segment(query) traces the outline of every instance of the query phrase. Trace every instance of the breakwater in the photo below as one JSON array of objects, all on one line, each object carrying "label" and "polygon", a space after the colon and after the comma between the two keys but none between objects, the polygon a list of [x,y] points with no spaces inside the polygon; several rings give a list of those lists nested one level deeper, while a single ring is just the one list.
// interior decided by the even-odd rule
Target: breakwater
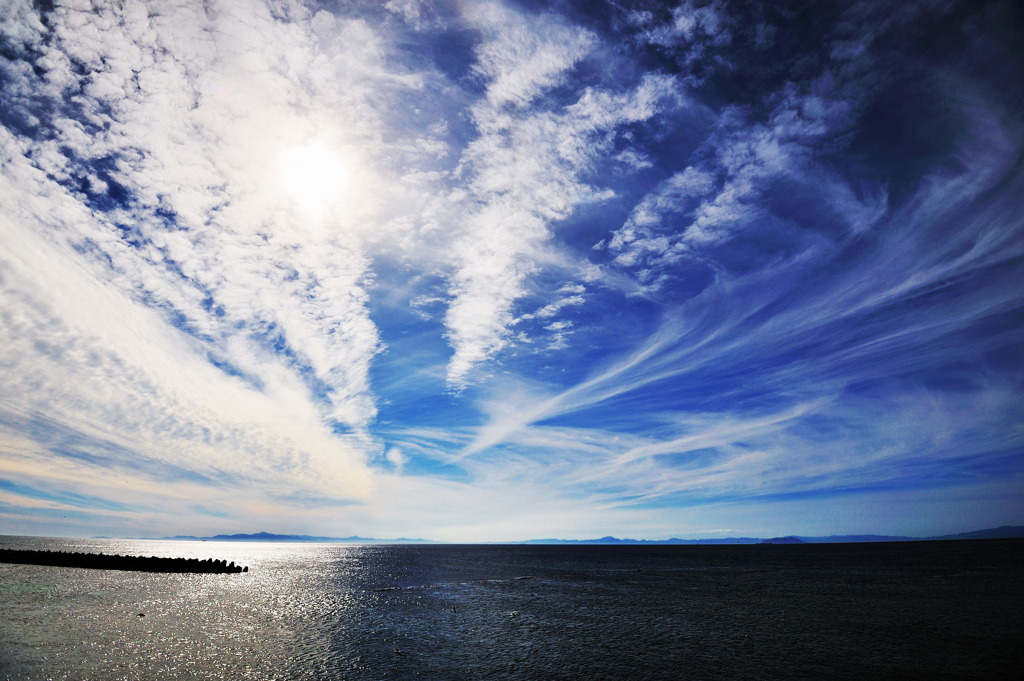
[{"label": "breakwater", "polygon": [[0,562],[7,563],[114,570],[171,573],[234,574],[248,572],[248,567],[237,566],[234,562],[212,559],[150,557],[55,551],[43,551],[0,549]]}]

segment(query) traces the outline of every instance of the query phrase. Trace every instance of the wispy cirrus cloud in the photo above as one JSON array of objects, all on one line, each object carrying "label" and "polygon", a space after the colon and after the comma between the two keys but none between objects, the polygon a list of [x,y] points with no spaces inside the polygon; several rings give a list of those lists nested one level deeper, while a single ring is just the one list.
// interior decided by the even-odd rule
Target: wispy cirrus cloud
[{"label": "wispy cirrus cloud", "polygon": [[683,2],[639,8],[612,2],[576,7],[509,2],[270,3],[253,0],[38,5],[16,0],[0,9],[0,208],[0,517],[34,528],[138,527],[167,528],[165,534],[257,528],[329,534],[423,535],[449,539],[526,538],[540,526],[567,537],[615,532],[652,537],[755,524],[768,533],[766,518],[854,518],[850,531],[911,532],[882,525],[893,506],[953,523],[1005,515],[1015,502],[1007,484],[1019,469],[1021,192],[1020,50],[1010,33],[1016,11],[1003,2],[805,5],[791,14],[770,6]]},{"label": "wispy cirrus cloud", "polygon": [[472,18],[479,21],[486,37],[479,51],[480,75],[488,80],[486,99],[472,109],[478,135],[463,151],[460,171],[468,177],[467,187],[455,196],[466,205],[461,233],[454,243],[454,270],[449,277],[450,304],[445,319],[454,353],[448,368],[448,383],[459,389],[469,384],[469,372],[508,345],[510,328],[516,319],[514,304],[526,294],[525,283],[552,256],[546,255],[555,225],[580,205],[610,197],[612,193],[588,183],[585,178],[598,158],[611,150],[619,126],[646,120],[664,109],[681,106],[683,98],[675,80],[666,75],[649,75],[625,91],[590,87],[564,101],[514,115],[509,106],[522,107],[569,76],[574,66],[587,55],[595,37],[549,16],[526,17],[489,4]]},{"label": "wispy cirrus cloud", "polygon": [[[1019,128],[997,105],[985,113],[970,98],[959,103],[966,125],[960,132],[956,172],[941,163],[894,207],[880,185],[859,187],[817,157],[825,139],[846,134],[856,100],[824,105],[817,94],[798,96],[787,87],[765,126],[743,126],[707,160],[674,172],[641,199],[607,245],[617,265],[649,288],[670,290],[693,262],[713,268],[712,281],[677,305],[658,330],[631,353],[562,391],[506,380],[485,405],[489,418],[460,456],[487,459],[496,451],[587,451],[551,477],[592,490],[595,480],[615,481],[608,494],[622,503],[651,503],[655,498],[700,499],[793,495],[906,486],[908,470],[921,485],[966,483],[976,466],[994,465],[1020,445],[1020,435],[1009,426],[1016,392],[994,369],[963,370],[964,363],[1018,341],[1013,325],[968,342],[980,326],[1011,313],[1021,301],[1006,268],[1020,256],[1014,241],[1022,226],[1010,208],[1014,191],[985,194],[996,177],[1006,189],[1019,183]],[[651,413],[651,407],[673,403],[692,410],[695,403],[722,405],[679,432]],[[963,389],[988,406],[976,410],[923,377],[959,364],[949,377],[955,382],[973,376]],[[801,215],[790,212],[780,193],[803,185],[821,212]],[[738,270],[731,250],[748,248],[765,239],[768,257],[746,261]],[[995,439],[960,440],[976,427],[991,429]],[[567,427],[597,419],[602,428]],[[729,114],[718,123],[724,131],[735,123]],[[941,435],[937,422],[957,423]],[[983,271],[993,276],[983,285],[976,279]],[[779,406],[765,418],[762,411],[771,403]],[[597,452],[580,443],[602,443]]]},{"label": "wispy cirrus cloud", "polygon": [[[374,64],[375,36],[360,22],[340,25],[329,15],[297,9],[292,23],[281,24],[261,5],[244,8],[233,2],[211,7],[209,13],[187,3],[151,13],[104,5],[95,13],[61,7],[49,16],[53,30],[46,36],[45,81],[55,136],[34,139],[28,155],[44,172],[102,211],[104,218],[64,233],[69,244],[110,262],[122,286],[180,316],[179,326],[211,341],[211,349],[248,374],[259,375],[258,365],[228,349],[249,343],[286,345],[299,365],[307,366],[338,420],[363,426],[374,413],[365,375],[379,340],[360,293],[367,263],[354,228],[373,211],[352,186],[327,217],[295,212],[294,198],[282,193],[281,157],[289,149],[313,141],[337,149],[364,144],[372,130],[373,113],[367,83],[398,81]],[[359,70],[347,73],[347,89],[332,81],[340,54],[323,55],[323,38],[345,30],[360,46]],[[341,109],[351,121],[343,126],[326,123],[327,112]],[[289,70],[305,74],[301,82],[289,78]],[[173,42],[177,49],[170,53],[162,45]]]},{"label": "wispy cirrus cloud", "polygon": [[[364,431],[377,410],[367,374],[381,341],[367,309],[368,259],[362,237],[384,196],[370,155],[380,147],[381,109],[389,99],[420,87],[416,75],[387,63],[383,41],[365,22],[334,17],[299,5],[274,10],[261,3],[222,2],[210,4],[102,4],[88,8],[60,4],[42,18],[28,3],[15,3],[4,27],[7,41],[22,51],[23,59],[6,72],[3,199],[5,210],[3,267],[5,328],[5,408],[22,430],[45,414],[48,422],[111,448],[98,465],[129,472],[133,480],[163,478],[174,468],[190,472],[197,484],[258,489],[285,500],[297,492],[323,498],[365,498],[371,487],[367,461],[376,448]],[[311,144],[340,159],[348,176],[314,207],[286,191],[286,154]],[[70,456],[41,441],[34,460]],[[332,434],[333,423],[353,434]]]}]

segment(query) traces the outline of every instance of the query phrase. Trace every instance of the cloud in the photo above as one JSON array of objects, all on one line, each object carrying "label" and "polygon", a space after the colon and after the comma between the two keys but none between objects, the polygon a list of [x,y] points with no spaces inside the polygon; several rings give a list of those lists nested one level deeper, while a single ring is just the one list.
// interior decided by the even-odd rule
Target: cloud
[{"label": "cloud", "polygon": [[728,19],[721,2],[699,3],[685,0],[671,9],[666,21],[649,11],[635,10],[628,13],[628,21],[641,29],[639,35],[643,40],[662,47],[677,47],[681,44],[708,42],[719,44],[727,43],[732,37],[726,27]]},{"label": "cloud", "polygon": [[[811,494],[838,495],[901,487],[973,484],[978,469],[1000,469],[1021,440],[1009,414],[1020,392],[981,358],[1019,342],[1019,328],[994,321],[1013,314],[1021,301],[1008,266],[1021,252],[1015,241],[1024,225],[1011,208],[1024,177],[1012,163],[1021,146],[1019,127],[968,102],[972,124],[961,137],[959,173],[937,168],[904,203],[882,214],[873,211],[868,236],[858,218],[846,221],[839,243],[814,241],[793,259],[722,279],[700,297],[686,301],[633,351],[593,371],[587,378],[560,391],[510,379],[500,382],[484,405],[488,418],[462,453],[468,467],[503,469],[514,451],[528,459],[543,457],[544,473],[574,491],[602,489],[605,503],[711,503],[717,500]],[[646,196],[630,216],[631,226],[659,228],[667,213],[690,201],[690,186],[706,189],[708,181],[690,172],[678,174]],[[953,390],[934,384],[939,374],[961,387]],[[695,405],[720,404],[722,411],[700,414]],[[840,204],[844,195],[837,190],[823,198]],[[860,215],[862,203],[843,215]]]},{"label": "cloud", "polygon": [[640,12],[611,3],[604,13],[494,2],[442,4],[398,0],[331,7],[249,0],[40,6],[17,0],[1,8],[0,145],[0,515],[58,534],[62,517],[86,534],[141,522],[177,535],[176,522],[249,532],[244,515],[275,530],[325,534],[422,534],[450,539],[526,538],[540,524],[566,536],[636,530],[635,535],[746,526],[740,508],[794,518],[799,501],[824,514],[905,494],[931,509],[949,488],[980,500],[1014,471],[1021,433],[1013,426],[1020,358],[1021,154],[1017,52],[1004,5],[951,10],[947,3],[913,3],[893,13],[880,2],[857,3],[840,12],[813,6],[785,21],[755,5],[684,2]]},{"label": "cloud", "polygon": [[394,466],[396,470],[400,472],[408,461],[408,457],[399,449],[392,447],[385,454],[385,459]]},{"label": "cloud", "polygon": [[610,198],[610,194],[587,183],[583,178],[598,157],[608,152],[618,126],[647,120],[662,109],[682,105],[675,81],[667,75],[648,75],[628,90],[586,89],[559,107],[520,111],[514,117],[504,106],[511,101],[522,107],[558,82],[585,54],[593,39],[545,16],[526,18],[490,6],[475,17],[484,26],[486,39],[481,48],[481,74],[489,78],[488,97],[472,109],[478,135],[464,150],[460,164],[467,186],[455,195],[464,206],[458,235],[453,242],[453,272],[448,276],[451,301],[445,319],[453,354],[448,371],[448,383],[458,390],[470,384],[470,372],[509,345],[509,328],[516,319],[514,304],[525,295],[527,280],[537,273],[549,250],[555,223],[569,216],[578,205]]},{"label": "cloud", "polygon": [[[822,140],[841,136],[849,125],[850,102],[822,95],[835,87],[827,73],[802,92],[790,85],[771,97],[778,102],[766,123],[753,123],[737,110],[728,110],[721,115],[699,161],[671,175],[639,201],[624,224],[607,243],[598,244],[614,255],[615,264],[633,271],[641,283],[656,289],[664,287],[675,278],[671,272],[682,262],[700,261],[720,277],[724,265],[713,254],[715,248],[744,232],[771,232],[776,191],[791,184],[822,205],[817,210],[828,210],[843,223],[844,233],[828,235],[832,240],[862,233],[882,219],[888,206],[884,190],[855,191],[834,171],[817,159]],[[821,230],[819,225],[808,225],[811,230]]]},{"label": "cloud", "polygon": [[[55,469],[61,456],[95,461],[110,472],[123,471],[152,480],[172,480],[182,474],[198,484],[255,488],[282,498],[299,488],[324,497],[367,495],[371,481],[360,449],[328,435],[301,382],[271,356],[261,355],[265,365],[259,389],[210,365],[201,343],[180,335],[158,314],[103,283],[98,283],[70,252],[5,217],[4,258],[1,263],[4,324],[2,363],[7,377],[0,400],[7,427],[29,439],[31,458],[40,472]],[[53,208],[61,206],[61,197],[48,197]]]},{"label": "cloud", "polygon": [[443,21],[440,16],[436,4],[422,0],[388,0],[384,5],[386,10],[400,17],[417,31],[424,31],[433,29],[443,25]]},{"label": "cloud", "polygon": [[616,253],[615,262],[621,266],[632,267],[652,258],[667,264],[672,262],[671,248],[673,240],[671,235],[659,235],[663,223],[669,215],[696,209],[695,199],[708,194],[714,186],[715,178],[709,173],[690,167],[671,176],[645,197],[633,210],[624,226],[616,231],[607,248]]},{"label": "cloud", "polygon": [[486,98],[490,108],[499,109],[508,104],[523,106],[567,77],[569,69],[593,48],[595,36],[589,32],[566,24],[556,15],[528,17],[495,2],[474,3],[468,10],[467,19],[485,35],[477,50],[476,72],[487,81]]},{"label": "cloud", "polygon": [[[216,2],[205,10],[190,3],[166,4],[151,12],[138,5],[104,5],[93,12],[62,6],[47,15],[52,31],[35,35],[46,54],[37,60],[45,86],[22,104],[27,114],[49,115],[53,136],[27,133],[25,154],[48,175],[102,215],[102,219],[68,225],[61,238],[110,269],[111,280],[151,306],[162,307],[180,328],[205,341],[212,356],[258,383],[262,370],[252,346],[282,350],[322,404],[325,416],[355,428],[365,428],[376,412],[366,373],[380,346],[378,331],[368,315],[366,285],[371,275],[366,247],[388,188],[371,160],[381,142],[382,108],[421,85],[413,73],[387,63],[382,39],[361,19],[347,20],[296,5],[277,18],[262,3]],[[346,187],[313,215],[285,191],[288,153],[313,142],[351,170]],[[34,24],[26,12],[23,34]]]},{"label": "cloud", "polygon": [[[3,26],[24,54],[5,91],[19,134],[2,131],[5,258],[2,263],[5,325],[5,409],[15,424],[45,424],[108,447],[101,465],[155,479],[175,467],[198,476],[199,483],[260,489],[283,501],[298,491],[325,498],[365,497],[371,486],[367,460],[377,448],[364,431],[377,412],[367,373],[381,341],[368,312],[369,261],[363,232],[374,220],[386,187],[370,159],[381,135],[380,101],[420,87],[413,73],[387,63],[382,40],[367,24],[292,5],[277,16],[264,4],[239,2],[107,5],[85,9],[62,4],[46,14],[46,27],[26,3],[13,4]],[[286,153],[313,141],[354,172],[344,192],[326,199],[324,210],[310,215],[283,189]],[[40,434],[33,459],[41,468],[64,455]],[[350,437],[330,432],[336,422],[353,431]]]},{"label": "cloud", "polygon": [[[582,495],[601,507],[622,509],[661,504],[682,508],[718,503],[752,503],[759,499],[785,499],[810,495],[832,497],[872,492],[975,484],[978,472],[999,461],[991,452],[1009,452],[1019,446],[1021,435],[1002,428],[1016,401],[1016,391],[1004,380],[995,377],[980,393],[939,395],[929,390],[897,391],[889,395],[852,396],[840,391],[772,412],[663,414],[608,417],[603,426],[566,427],[546,413],[547,423],[521,424],[490,444],[462,463],[476,480],[512,482],[530,485],[546,480],[558,497],[573,498]],[[975,438],[983,431],[992,437]]]},{"label": "cloud", "polygon": [[577,284],[567,284],[558,289],[557,293],[563,294],[563,297],[558,298],[539,309],[531,315],[523,315],[520,319],[537,318],[546,319],[554,316],[560,313],[565,307],[573,307],[583,305],[585,300],[584,294],[586,290],[584,286]]},{"label": "cloud", "polygon": [[[63,134],[57,140],[36,140],[30,152],[45,170],[71,186],[81,177],[94,189],[92,201],[114,202],[91,231],[67,236],[75,243],[91,243],[97,258],[108,259],[122,284],[137,296],[151,298],[183,317],[181,327],[212,340],[213,352],[224,355],[239,336],[286,343],[299,364],[308,367],[331,405],[334,419],[364,425],[374,414],[365,374],[379,343],[360,291],[367,260],[348,226],[364,218],[369,208],[347,199],[345,215],[334,210],[322,225],[289,213],[291,198],[281,193],[280,160],[284,153],[314,136],[343,153],[366,133],[364,122],[373,119],[357,85],[373,67],[373,36],[360,22],[340,27],[330,16],[299,13],[291,24],[277,24],[261,4],[243,9],[236,3],[222,3],[206,13],[191,5],[167,6],[154,15],[106,5],[95,15],[61,7],[50,15],[54,35],[45,65],[54,98],[69,98],[81,118],[54,121]],[[353,87],[344,92],[334,83],[330,63],[309,48],[322,45],[316,31],[348,32],[361,42],[360,72],[348,76]],[[341,127],[325,122],[328,108],[340,107],[361,124]],[[303,72],[305,82],[287,79],[290,68]],[[290,103],[310,99],[311,113]],[[86,75],[77,77],[72,64],[83,64]],[[163,42],[173,42],[177,51],[164,51]],[[112,187],[125,198],[115,202]]]},{"label": "cloud", "polygon": [[731,67],[721,50],[732,42],[733,36],[729,28],[732,19],[721,2],[701,3],[685,0],[671,10],[669,16],[660,11],[658,16],[649,11],[632,11],[627,16],[627,21],[638,29],[636,41],[651,44],[676,57],[686,71],[685,78],[690,84],[700,84],[704,79],[700,71]]}]

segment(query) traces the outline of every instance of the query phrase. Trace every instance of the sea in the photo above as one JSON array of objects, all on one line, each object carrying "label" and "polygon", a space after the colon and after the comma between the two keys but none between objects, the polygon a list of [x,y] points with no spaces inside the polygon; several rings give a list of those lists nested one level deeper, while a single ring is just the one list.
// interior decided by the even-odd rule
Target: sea
[{"label": "sea", "polygon": [[1024,679],[1024,539],[856,544],[626,546],[564,545],[371,545],[120,540],[0,537],[0,547],[224,559],[250,567],[243,575],[165,574],[0,564],[0,680],[349,680],[804,679]]}]

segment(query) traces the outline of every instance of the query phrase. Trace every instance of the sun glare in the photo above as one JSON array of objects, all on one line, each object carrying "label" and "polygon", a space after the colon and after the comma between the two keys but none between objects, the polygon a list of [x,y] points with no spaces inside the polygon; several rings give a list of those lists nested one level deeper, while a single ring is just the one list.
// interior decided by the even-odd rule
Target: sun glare
[{"label": "sun glare", "polygon": [[310,144],[292,148],[285,152],[282,159],[282,172],[285,187],[290,195],[305,209],[319,212],[342,195],[348,183],[350,173],[341,157],[321,145]]}]

